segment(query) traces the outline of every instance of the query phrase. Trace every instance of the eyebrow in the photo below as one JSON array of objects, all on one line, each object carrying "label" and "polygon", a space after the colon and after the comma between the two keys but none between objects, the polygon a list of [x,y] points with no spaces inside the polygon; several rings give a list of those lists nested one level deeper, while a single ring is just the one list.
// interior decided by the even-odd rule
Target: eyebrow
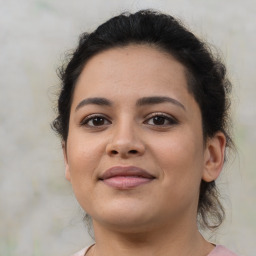
[{"label": "eyebrow", "polygon": [[144,97],[138,100],[136,104],[138,106],[149,105],[165,103],[166,102],[174,104],[180,107],[185,110],[186,110],[184,105],[175,99],[169,97],[163,96],[154,96],[150,97]]},{"label": "eyebrow", "polygon": [[[151,105],[164,103],[167,102],[174,104],[180,107],[185,110],[186,110],[184,105],[178,101],[172,98],[164,96],[152,96],[148,97],[144,97],[137,100],[136,105],[137,106]],[[77,106],[75,110],[76,111],[86,105],[90,105],[90,104],[94,105],[105,106],[111,106],[113,105],[111,101],[105,98],[99,97],[96,97],[92,98],[87,98],[82,100]]]},{"label": "eyebrow", "polygon": [[102,106],[110,106],[112,105],[111,101],[107,100],[109,99],[96,97],[94,98],[87,98],[81,101],[76,107],[75,111],[76,111],[80,108],[81,108],[86,105],[90,105],[90,104]]}]

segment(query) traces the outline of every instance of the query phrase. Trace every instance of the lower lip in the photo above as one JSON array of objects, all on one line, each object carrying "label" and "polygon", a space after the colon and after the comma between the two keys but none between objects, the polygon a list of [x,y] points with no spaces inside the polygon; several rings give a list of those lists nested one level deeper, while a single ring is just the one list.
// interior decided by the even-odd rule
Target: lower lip
[{"label": "lower lip", "polygon": [[104,183],[114,188],[126,190],[124,189],[130,189],[141,185],[146,184],[152,181],[153,179],[146,178],[142,177],[130,176],[118,176],[114,177],[103,180]]}]

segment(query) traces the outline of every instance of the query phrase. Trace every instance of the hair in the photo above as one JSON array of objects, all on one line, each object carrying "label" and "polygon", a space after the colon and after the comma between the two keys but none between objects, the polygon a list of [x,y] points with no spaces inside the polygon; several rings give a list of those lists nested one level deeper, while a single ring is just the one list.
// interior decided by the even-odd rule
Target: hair
[{"label": "hair", "polygon": [[[156,48],[171,55],[185,67],[188,86],[188,90],[193,96],[200,107],[202,118],[203,135],[204,141],[214,136],[217,132],[221,131],[225,134],[227,143],[226,149],[234,146],[230,133],[230,116],[229,112],[230,100],[231,84],[226,76],[226,70],[224,65],[218,56],[214,55],[206,43],[200,40],[179,21],[172,16],[149,10],[142,10],[133,14],[129,13],[124,13],[112,18],[98,27],[93,33],[83,33],[80,37],[78,46],[70,56],[67,65],[64,64],[59,70],[59,76],[61,80],[61,88],[58,100],[58,113],[57,117],[52,124],[53,129],[59,134],[63,142],[66,142],[68,136],[70,111],[73,93],[78,79],[82,71],[88,60],[97,54],[112,48],[123,47],[132,44],[148,45]],[[220,226],[225,216],[224,209],[219,199],[219,194],[215,182],[206,182],[202,180],[201,182],[198,206],[198,222],[201,227],[210,229],[214,229]]]}]

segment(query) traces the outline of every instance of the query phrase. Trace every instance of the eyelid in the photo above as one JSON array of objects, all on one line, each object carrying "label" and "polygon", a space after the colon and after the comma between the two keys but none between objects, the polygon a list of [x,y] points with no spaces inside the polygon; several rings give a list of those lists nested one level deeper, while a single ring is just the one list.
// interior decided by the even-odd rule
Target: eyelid
[{"label": "eyelid", "polygon": [[[95,114],[90,114],[83,118],[79,123],[80,126],[97,127],[98,126],[93,126],[87,125],[87,121],[88,122],[92,119],[98,117],[103,118],[109,122],[109,124],[113,123],[111,122],[109,117],[107,115],[100,113],[93,113]],[[102,126],[104,126],[103,124]]]},{"label": "eyelid", "polygon": [[154,112],[150,114],[145,117],[147,119],[144,122],[144,123],[151,119],[152,118],[158,116],[165,118],[170,121],[174,124],[178,124],[180,122],[175,117],[169,114],[161,112]]},{"label": "eyelid", "polygon": [[[108,125],[106,124],[101,125],[97,126],[89,125],[87,123],[94,118],[95,118],[99,117],[104,119],[109,123],[107,124],[111,124],[112,122],[110,117],[104,114],[100,113],[92,113],[94,114],[90,114],[83,118],[79,123],[80,126],[85,126],[93,128],[98,128]],[[178,124],[180,122],[175,117],[169,114],[162,112],[153,112],[144,117],[146,121],[142,122],[145,124],[151,119],[158,116],[162,117],[169,121],[170,123],[162,126],[166,126]],[[162,125],[158,125],[160,126]]]}]

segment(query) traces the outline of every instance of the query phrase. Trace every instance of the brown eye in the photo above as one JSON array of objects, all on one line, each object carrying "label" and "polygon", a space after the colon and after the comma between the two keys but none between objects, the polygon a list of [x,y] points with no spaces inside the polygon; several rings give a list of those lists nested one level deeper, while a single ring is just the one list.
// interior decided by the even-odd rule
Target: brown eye
[{"label": "brown eye", "polygon": [[177,121],[175,119],[168,115],[161,114],[157,114],[153,116],[148,119],[147,119],[145,123],[146,123],[150,125],[157,126],[167,126],[177,124]]},{"label": "brown eye", "polygon": [[93,115],[95,116],[89,116],[82,121],[81,124],[82,125],[84,125],[90,127],[99,127],[107,125],[111,123],[108,119],[103,116]]},{"label": "brown eye", "polygon": [[166,119],[164,117],[160,116],[156,116],[152,118],[152,121],[154,125],[162,125],[166,124]]}]

